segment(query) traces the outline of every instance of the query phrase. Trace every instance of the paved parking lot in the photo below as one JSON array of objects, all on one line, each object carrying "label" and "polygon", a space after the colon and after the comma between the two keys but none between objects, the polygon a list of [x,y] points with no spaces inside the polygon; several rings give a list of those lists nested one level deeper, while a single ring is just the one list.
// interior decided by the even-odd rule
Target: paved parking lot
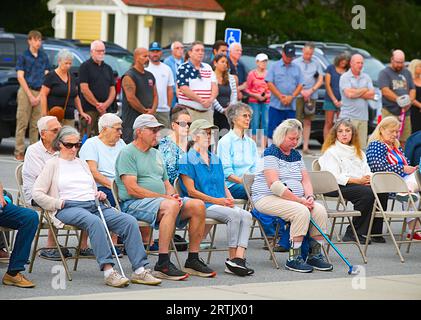
[{"label": "paved parking lot", "polygon": [[[74,281],[60,280],[60,263],[37,258],[33,273],[28,276],[38,285],[33,289],[22,289],[0,285],[0,299],[18,299],[47,297],[51,298],[102,299],[245,299],[271,299],[303,299],[345,299],[355,297],[363,299],[372,299],[392,298],[390,292],[394,293],[396,299],[421,299],[421,245],[413,245],[409,254],[404,253],[405,263],[401,263],[392,246],[391,241],[387,237],[387,244],[370,244],[368,251],[368,264],[363,265],[362,277],[367,277],[366,288],[360,291],[353,277],[347,275],[347,267],[334,251],[329,252],[334,268],[333,272],[322,272],[316,271],[310,274],[303,274],[287,271],[283,267],[288,253],[275,253],[281,268],[277,271],[269,259],[268,251],[262,250],[263,242],[259,240],[250,240],[246,259],[256,271],[254,276],[242,278],[224,273],[225,252],[214,253],[210,264],[217,272],[217,277],[210,279],[191,277],[181,282],[165,281],[158,287],[150,287],[133,284],[121,290],[103,285],[103,275],[99,270],[95,260],[81,260],[77,271],[72,273]],[[16,187],[14,176],[14,170],[18,163],[13,160],[13,139],[7,139],[0,146],[0,175],[3,185],[15,195]],[[355,246],[349,245],[338,246],[352,264],[364,264]],[[216,245],[219,248],[224,247],[226,240],[225,225],[218,226]],[[129,260],[125,255],[121,262],[127,275],[131,273]],[[6,271],[7,265],[0,263],[0,276]],[[305,161],[308,169],[314,157],[306,157]],[[180,253],[182,263],[187,258],[187,252]],[[157,256],[150,256],[151,267],[157,260]],[[400,224],[394,224],[395,231],[400,230]],[[290,290],[287,295],[280,287]],[[69,266],[73,268],[73,260]]]}]

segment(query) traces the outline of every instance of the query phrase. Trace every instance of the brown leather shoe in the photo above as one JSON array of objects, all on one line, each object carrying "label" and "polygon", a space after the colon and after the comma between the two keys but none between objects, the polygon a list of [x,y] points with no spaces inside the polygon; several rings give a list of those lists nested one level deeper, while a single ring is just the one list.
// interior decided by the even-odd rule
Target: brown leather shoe
[{"label": "brown leather shoe", "polygon": [[10,285],[19,287],[24,288],[31,288],[35,287],[35,284],[27,279],[25,277],[23,274],[19,273],[15,276],[14,277],[6,273],[4,276],[2,281],[4,285]]}]

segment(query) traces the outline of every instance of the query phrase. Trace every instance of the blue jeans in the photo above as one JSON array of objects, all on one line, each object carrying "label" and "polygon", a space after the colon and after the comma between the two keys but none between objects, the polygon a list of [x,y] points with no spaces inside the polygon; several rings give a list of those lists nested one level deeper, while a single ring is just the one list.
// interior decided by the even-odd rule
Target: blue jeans
[{"label": "blue jeans", "polygon": [[[65,201],[65,205],[63,209],[59,210],[55,217],[66,224],[73,225],[87,231],[96,259],[102,271],[105,264],[114,265],[112,253],[106,232],[98,210],[94,201]],[[109,230],[119,235],[123,242],[129,259],[132,265],[133,271],[141,267],[149,264],[137,223],[136,219],[129,215],[118,211],[113,208],[108,208],[101,204],[101,208]]]},{"label": "blue jeans", "polygon": [[10,259],[8,270],[18,272],[25,270],[25,265],[28,260],[30,254],[32,242],[34,238],[39,222],[38,214],[34,210],[17,206],[10,203],[0,209],[0,226],[1,226],[17,230],[17,233],[13,250]]},{"label": "blue jeans", "polygon": [[267,136],[268,130],[268,114],[269,110],[268,103],[260,102],[259,103],[255,102],[254,102],[249,103],[249,104],[253,111],[253,115],[251,121],[252,135],[256,135],[257,131],[257,129],[263,129],[264,131],[264,136]]},{"label": "blue jeans", "polygon": [[277,126],[285,120],[288,119],[295,119],[296,117],[296,112],[293,110],[280,110],[270,107],[269,110],[268,132],[268,136],[271,140],[272,139],[273,133]]},{"label": "blue jeans", "polygon": [[248,200],[246,192],[242,184],[233,184],[230,188],[229,186],[229,190],[231,194],[234,199],[243,199]]}]

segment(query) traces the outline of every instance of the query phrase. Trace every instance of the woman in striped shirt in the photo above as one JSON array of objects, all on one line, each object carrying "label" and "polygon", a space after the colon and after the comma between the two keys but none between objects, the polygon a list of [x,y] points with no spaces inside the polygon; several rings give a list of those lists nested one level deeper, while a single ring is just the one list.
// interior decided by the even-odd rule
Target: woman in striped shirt
[{"label": "woman in striped shirt", "polygon": [[[410,166],[403,152],[398,139],[400,124],[399,120],[394,117],[385,117],[378,125],[371,136],[370,135],[369,144],[366,153],[368,163],[372,172],[394,172],[401,176],[405,181],[413,197],[417,200],[419,199],[415,192],[421,191],[415,176],[418,166]],[[421,240],[421,231],[414,233],[414,239]],[[411,232],[414,227],[415,220],[411,220],[408,224]],[[397,199],[401,201],[405,201],[405,195],[397,194]],[[416,229],[420,228],[419,224],[417,224]]]},{"label": "woman in striped shirt", "polygon": [[[333,267],[320,252],[323,244],[323,237],[314,226],[310,227],[310,216],[326,233],[328,216],[325,208],[321,204],[316,203],[310,179],[301,156],[295,149],[302,139],[302,125],[297,119],[287,119],[276,128],[273,135],[273,144],[264,151],[264,170],[256,175],[252,188],[252,200],[256,209],[262,213],[279,217],[291,223],[290,235],[291,249],[285,267],[290,270],[304,273],[311,272],[315,269],[323,271],[331,271]],[[305,263],[301,255],[301,243],[310,228],[311,239],[309,255]]]}]

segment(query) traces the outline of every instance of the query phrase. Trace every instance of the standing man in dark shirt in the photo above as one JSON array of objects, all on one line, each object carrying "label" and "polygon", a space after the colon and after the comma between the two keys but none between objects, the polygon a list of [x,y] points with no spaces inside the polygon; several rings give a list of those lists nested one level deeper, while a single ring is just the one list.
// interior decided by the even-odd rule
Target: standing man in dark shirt
[{"label": "standing man in dark shirt", "polygon": [[15,159],[19,161],[24,161],[25,144],[24,140],[26,130],[29,124],[29,134],[30,144],[38,142],[38,135],[37,122],[41,116],[41,106],[39,93],[44,80],[44,75],[47,74],[50,67],[48,57],[44,51],[40,49],[42,42],[42,36],[39,31],[33,30],[28,33],[28,42],[29,48],[22,53],[18,58],[16,68],[18,81],[20,85],[17,96],[16,131],[15,135],[16,139],[15,154]]},{"label": "standing man in dark shirt", "polygon": [[114,77],[112,68],[104,62],[105,50],[105,46],[103,42],[99,40],[95,40],[91,44],[90,48],[91,58],[81,64],[79,71],[80,86],[81,92],[81,98],[82,106],[85,112],[90,115],[92,121],[90,125],[83,118],[81,121],[81,135],[85,134],[89,137],[98,135],[98,117],[105,114],[110,105],[114,102],[116,94]]},{"label": "standing man in dark shirt", "polygon": [[[390,65],[380,72],[378,78],[378,85],[382,93],[382,102],[383,106],[382,111],[382,117],[393,116],[401,122],[399,140],[403,149],[407,138],[411,135],[410,109],[412,103],[415,99],[416,93],[415,86],[410,72],[405,67],[405,53],[401,50],[393,50]],[[397,100],[404,95],[408,95],[408,105],[400,107]]]},{"label": "standing man in dark shirt", "polygon": [[156,113],[158,102],[158,97],[155,78],[151,72],[145,70],[145,65],[148,61],[148,50],[145,48],[137,48],[134,52],[134,66],[126,72],[122,79],[123,97],[122,115],[123,139],[128,145],[133,139],[133,125],[136,118],[142,114],[149,114],[153,115]]}]

